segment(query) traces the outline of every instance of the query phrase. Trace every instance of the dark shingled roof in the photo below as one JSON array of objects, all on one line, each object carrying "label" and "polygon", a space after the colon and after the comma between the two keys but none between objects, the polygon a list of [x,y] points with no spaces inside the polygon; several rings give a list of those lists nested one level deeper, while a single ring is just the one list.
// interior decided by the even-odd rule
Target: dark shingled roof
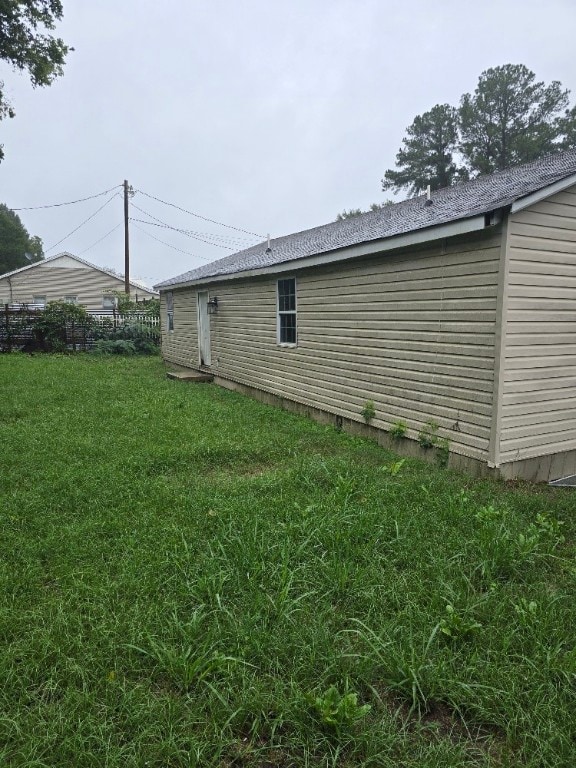
[{"label": "dark shingled roof", "polygon": [[425,196],[415,197],[374,211],[293,234],[272,239],[270,253],[264,242],[205,265],[159,284],[155,288],[164,288],[197,281],[207,278],[259,269],[359,244],[395,236],[487,213],[510,205],[517,200],[576,173],[576,149],[550,155],[536,161],[435,191],[432,195],[433,205],[425,206]]}]

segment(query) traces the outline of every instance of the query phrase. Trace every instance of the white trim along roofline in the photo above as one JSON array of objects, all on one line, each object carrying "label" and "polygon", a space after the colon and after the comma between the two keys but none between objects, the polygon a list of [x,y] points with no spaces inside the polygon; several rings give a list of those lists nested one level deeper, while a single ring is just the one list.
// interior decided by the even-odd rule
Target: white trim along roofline
[{"label": "white trim along roofline", "polygon": [[[286,272],[359,258],[391,250],[424,243],[486,229],[486,215],[482,215],[474,217],[386,238],[345,247],[334,251],[290,260],[266,267],[213,275],[195,280],[169,284],[158,288],[160,292],[236,279],[240,279]],[[502,220],[498,218],[493,224],[499,224]]]},{"label": "white trim along roofline", "polygon": [[576,174],[573,174],[552,184],[515,201],[512,205],[511,209],[511,213],[515,213],[524,209],[555,194],[564,190],[571,186],[576,184]]}]

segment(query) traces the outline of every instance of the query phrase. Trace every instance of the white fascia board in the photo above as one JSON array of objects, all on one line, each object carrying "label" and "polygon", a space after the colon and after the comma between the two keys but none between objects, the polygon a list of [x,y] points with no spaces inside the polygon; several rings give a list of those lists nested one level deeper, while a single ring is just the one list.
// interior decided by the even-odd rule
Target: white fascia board
[{"label": "white fascia board", "polygon": [[515,201],[511,208],[511,214],[527,208],[532,205],[568,188],[569,187],[576,184],[576,174],[571,175],[552,184]]},{"label": "white fascia board", "polygon": [[[45,263],[49,259],[43,259],[43,260],[32,263],[16,269],[4,274],[0,275],[0,279],[8,278],[14,275],[22,272],[28,270],[32,269],[41,265]],[[56,257],[48,257],[52,259]]]},{"label": "white fascia board", "polygon": [[344,247],[336,251],[291,260],[266,267],[212,276],[166,285],[154,285],[155,289],[161,292],[201,285],[287,272],[360,258],[400,248],[408,247],[486,229],[485,214],[434,227],[351,246]]}]

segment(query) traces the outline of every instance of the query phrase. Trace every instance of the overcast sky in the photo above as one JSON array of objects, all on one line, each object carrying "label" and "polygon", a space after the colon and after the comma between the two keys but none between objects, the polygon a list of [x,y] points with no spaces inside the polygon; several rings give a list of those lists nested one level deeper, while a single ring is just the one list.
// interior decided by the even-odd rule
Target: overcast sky
[{"label": "overcast sky", "polygon": [[[135,189],[244,231],[275,237],[332,221],[339,211],[384,200],[380,180],[393,163],[407,124],[437,103],[457,103],[462,93],[473,90],[483,69],[508,63],[525,63],[542,81],[560,80],[576,100],[576,0],[435,0],[163,0],[64,0],[64,20],[56,32],[73,47],[63,76],[49,88],[33,90],[25,77],[0,64],[0,76],[18,115],[0,124],[0,140],[7,156],[0,166],[0,201],[14,208],[59,203],[99,193],[128,181]],[[132,200],[132,218],[153,221],[137,207],[169,226],[193,231],[206,241],[217,237],[222,249],[168,229],[135,222],[131,225],[132,275],[153,284],[233,252],[260,239],[208,223],[137,193]],[[19,213],[30,233],[42,236],[47,257],[66,249],[98,265],[123,271],[122,197],[116,197],[72,236],[55,245],[115,193],[76,205]]]}]

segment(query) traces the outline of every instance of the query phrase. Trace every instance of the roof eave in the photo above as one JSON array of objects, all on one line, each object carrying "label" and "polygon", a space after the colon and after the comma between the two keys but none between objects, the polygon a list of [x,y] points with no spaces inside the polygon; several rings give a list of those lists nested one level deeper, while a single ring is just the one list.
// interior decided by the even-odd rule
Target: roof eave
[{"label": "roof eave", "polygon": [[388,251],[443,239],[486,229],[486,213],[483,214],[402,234],[345,247],[324,253],[293,259],[270,266],[224,274],[208,276],[194,280],[164,284],[158,284],[153,287],[160,292],[168,290],[184,288],[236,279],[240,279],[299,270],[309,267],[320,266],[368,256]]},{"label": "roof eave", "polygon": [[541,201],[576,184],[576,174],[572,174],[564,178],[523,197],[518,199],[512,204],[511,213],[515,213],[525,209],[536,203]]}]

